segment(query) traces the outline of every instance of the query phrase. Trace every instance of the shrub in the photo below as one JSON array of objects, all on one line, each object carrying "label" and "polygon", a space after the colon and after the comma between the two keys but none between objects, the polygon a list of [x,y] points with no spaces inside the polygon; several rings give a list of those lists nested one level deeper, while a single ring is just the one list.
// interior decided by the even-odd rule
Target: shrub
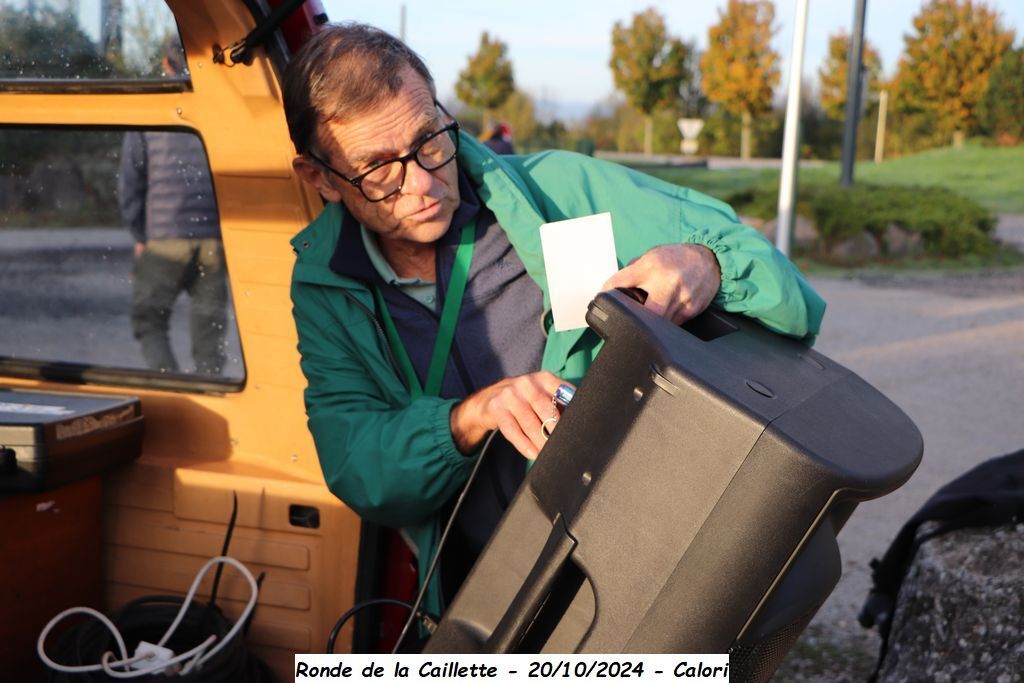
[{"label": "shrub", "polygon": [[[814,221],[825,250],[865,230],[881,240],[890,223],[909,231],[919,233],[929,253],[936,256],[957,257],[969,254],[989,254],[995,246],[989,236],[995,224],[994,216],[977,202],[940,187],[912,187],[857,184],[850,188],[830,184],[809,184],[799,189],[796,211]],[[734,194],[727,199],[739,213],[766,219],[775,218],[777,211],[778,185],[760,185]]]}]

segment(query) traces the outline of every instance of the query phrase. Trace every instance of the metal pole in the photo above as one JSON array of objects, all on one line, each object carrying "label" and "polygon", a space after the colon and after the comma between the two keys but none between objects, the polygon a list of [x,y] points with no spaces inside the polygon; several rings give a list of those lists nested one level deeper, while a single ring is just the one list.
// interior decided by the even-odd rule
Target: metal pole
[{"label": "metal pole", "polygon": [[406,6],[403,2],[400,9],[400,27],[399,36],[402,42],[406,42]]},{"label": "metal pole", "polygon": [[884,143],[886,131],[887,108],[888,102],[888,90],[882,90],[880,94],[878,120],[876,132],[875,150],[874,161],[878,163],[882,162],[884,158]]},{"label": "metal pole", "polygon": [[784,254],[788,256],[790,249],[790,238],[793,228],[796,187],[799,153],[799,132],[803,58],[806,32],[808,0],[797,0],[797,8],[795,20],[793,46],[790,64],[787,105],[784,130],[783,153],[780,182],[776,236],[776,246]]},{"label": "metal pole", "polygon": [[855,0],[854,32],[851,38],[848,56],[848,78],[841,166],[841,184],[845,187],[851,186],[853,181],[856,146],[857,126],[860,114],[860,104],[862,85],[862,65],[864,29],[866,10],[866,0]]}]

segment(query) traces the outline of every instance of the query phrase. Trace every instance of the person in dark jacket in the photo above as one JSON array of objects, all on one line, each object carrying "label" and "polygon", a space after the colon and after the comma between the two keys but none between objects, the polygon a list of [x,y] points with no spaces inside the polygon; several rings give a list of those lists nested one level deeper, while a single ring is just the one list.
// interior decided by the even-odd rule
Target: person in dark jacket
[{"label": "person in dark jacket", "polygon": [[226,268],[213,189],[202,144],[198,137],[189,133],[154,131],[125,133],[123,140],[118,191],[122,215],[134,239],[134,289],[131,319],[135,338],[139,341],[144,359],[149,367],[166,372],[179,372],[181,368],[173,352],[169,337],[169,321],[174,304],[181,292],[187,292],[191,300],[191,348],[196,373],[210,375],[221,375],[225,361],[224,347],[227,297]]},{"label": "person in dark jacket", "polygon": [[483,143],[497,154],[515,154],[512,135],[510,127],[505,123],[499,123],[494,126],[490,135]]}]

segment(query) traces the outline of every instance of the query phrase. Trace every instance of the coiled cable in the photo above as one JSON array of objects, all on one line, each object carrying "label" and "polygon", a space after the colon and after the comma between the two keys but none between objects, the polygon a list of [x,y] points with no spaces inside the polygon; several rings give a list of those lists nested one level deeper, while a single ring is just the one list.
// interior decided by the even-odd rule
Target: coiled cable
[{"label": "coiled cable", "polygon": [[[147,676],[156,681],[240,681],[256,683],[270,679],[265,665],[247,654],[242,633],[254,609],[258,592],[258,583],[242,564],[232,558],[221,556],[209,560],[197,574],[186,597],[152,596],[133,601],[108,617],[90,608],[78,607],[65,610],[52,619],[42,631],[37,642],[38,655],[51,670],[47,681],[54,683],[66,681],[106,681]],[[233,625],[214,604],[196,604],[193,597],[206,573],[213,565],[230,564],[240,571],[250,585],[252,595],[241,616]],[[94,617],[65,634],[58,647],[60,663],[49,657],[45,648],[46,638],[57,623],[76,612]],[[173,655],[162,660],[142,653],[129,657],[126,643],[138,643],[143,641],[171,650]]]}]

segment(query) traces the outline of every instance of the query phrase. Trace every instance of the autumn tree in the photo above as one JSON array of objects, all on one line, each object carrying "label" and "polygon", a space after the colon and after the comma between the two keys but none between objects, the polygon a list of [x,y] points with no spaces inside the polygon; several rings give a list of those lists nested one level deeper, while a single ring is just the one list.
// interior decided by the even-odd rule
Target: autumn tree
[{"label": "autumn tree", "polygon": [[965,134],[978,128],[977,107],[988,88],[990,74],[1013,43],[1015,32],[1003,28],[997,13],[982,3],[971,0],[930,0],[913,19],[913,32],[904,36],[905,49],[900,61],[896,78],[897,92],[894,104],[898,110],[906,112],[920,111],[932,114],[937,124],[947,135],[952,134],[954,145],[961,146]]},{"label": "autumn tree", "polygon": [[988,133],[1001,142],[1009,144],[1018,144],[1024,141],[1024,46],[1006,52],[998,67],[992,71],[988,89],[979,106],[979,120]]},{"label": "autumn tree", "polygon": [[685,60],[689,48],[680,40],[669,35],[663,18],[653,7],[635,15],[630,26],[616,21],[612,30],[612,55],[609,63],[616,87],[623,92],[632,106],[643,114],[645,123],[644,144],[644,154],[651,154],[653,131],[653,114],[655,110],[664,109],[672,105],[679,96],[681,86],[690,80]]},{"label": "autumn tree", "polygon": [[769,0],[729,0],[726,11],[718,10],[720,22],[709,28],[708,47],[701,59],[702,87],[709,100],[742,117],[741,156],[749,159],[751,148],[751,129],[753,119],[770,110],[773,90],[780,78],[778,66],[779,56],[769,44],[776,29],[772,26],[775,14],[774,4]]},{"label": "autumn tree", "polygon": [[481,36],[479,48],[476,54],[470,56],[466,68],[460,72],[455,88],[456,96],[466,104],[483,110],[483,125],[484,129],[490,126],[492,110],[504,104],[514,91],[515,87],[512,65],[507,56],[507,45],[498,38],[492,39],[486,31]]},{"label": "autumn tree", "polygon": [[[826,116],[835,120],[844,119],[848,87],[850,37],[843,32],[829,37],[829,52],[824,63],[818,71],[820,82],[819,94],[821,107]],[[880,91],[881,63],[877,50],[865,39],[863,50],[862,64],[865,71],[864,90],[864,97],[869,100]]]},{"label": "autumn tree", "polygon": [[[538,126],[536,108],[532,97],[523,91],[516,89],[506,100],[502,105],[494,110],[493,114],[497,120],[506,123],[510,128],[517,141],[525,141],[533,138]],[[487,133],[486,127],[483,133]]]}]

